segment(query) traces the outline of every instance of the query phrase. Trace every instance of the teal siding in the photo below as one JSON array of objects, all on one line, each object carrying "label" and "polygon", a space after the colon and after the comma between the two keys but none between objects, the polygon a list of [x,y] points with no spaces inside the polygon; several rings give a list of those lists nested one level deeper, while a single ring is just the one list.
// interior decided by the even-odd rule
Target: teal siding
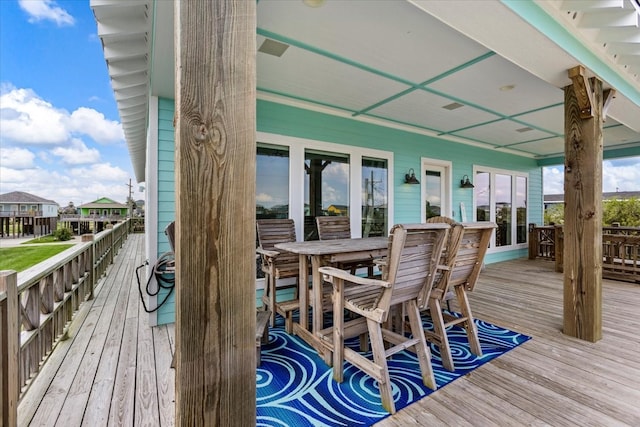
[{"label": "teal siding", "polygon": [[[158,161],[157,165],[158,175],[157,197],[158,203],[158,256],[171,249],[164,231],[167,225],[175,219],[174,155],[175,151],[173,122],[174,112],[174,100],[160,98],[158,102]],[[158,310],[157,317],[158,324],[170,323],[175,321],[175,294],[172,294],[164,305]],[[165,297],[167,291],[162,290],[158,296],[158,301],[162,301]]]},{"label": "teal siding", "polygon": [[[542,223],[542,171],[535,160],[492,150],[488,150],[422,135],[283,105],[261,100],[257,102],[257,131],[389,151],[394,152],[394,214],[396,223],[420,222],[420,186],[403,185],[404,176],[410,168],[420,171],[422,157],[452,161],[453,192],[452,197],[454,218],[460,220],[459,206],[462,201],[466,207],[468,220],[473,219],[473,191],[459,188],[458,181],[466,174],[473,178],[473,165],[529,173],[529,193],[527,202],[529,222]],[[158,171],[159,231],[158,242],[165,242],[164,228],[175,216],[174,173],[173,100],[160,99]],[[526,256],[526,250],[514,250],[489,255],[485,261],[489,263]],[[173,296],[167,308],[161,309],[158,316],[159,324],[174,321]],[[256,304],[260,305],[260,291],[256,297]]]}]

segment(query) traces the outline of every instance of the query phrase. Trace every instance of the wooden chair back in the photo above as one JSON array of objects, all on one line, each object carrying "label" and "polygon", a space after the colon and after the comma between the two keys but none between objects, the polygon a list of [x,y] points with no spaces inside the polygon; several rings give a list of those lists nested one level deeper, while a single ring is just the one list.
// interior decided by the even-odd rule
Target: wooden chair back
[{"label": "wooden chair back", "polygon": [[413,299],[417,299],[418,308],[426,308],[436,275],[436,271],[448,233],[450,227],[445,224],[398,224],[393,227],[390,233],[387,264],[383,271],[382,280],[392,283],[391,287],[383,290],[378,307],[388,313],[391,306]]},{"label": "wooden chair back", "polygon": [[441,216],[438,216],[427,219],[426,223],[443,223],[447,224],[451,227],[446,240],[440,261],[438,271],[435,278],[431,296],[443,300],[450,298],[449,292],[450,288],[450,275],[454,265],[464,230],[462,224],[448,217]]},{"label": "wooden chair back", "polygon": [[351,238],[350,222],[350,218],[346,216],[318,216],[316,219],[319,240],[327,240]]},{"label": "wooden chair back", "polygon": [[483,265],[485,256],[488,248],[492,233],[497,226],[489,222],[474,222],[472,223],[463,223],[463,232],[458,246],[457,255],[450,274],[449,283],[449,288],[461,285],[468,291],[472,291],[476,284]]},{"label": "wooden chair back", "polygon": [[[258,241],[257,251],[260,255],[262,262],[262,270],[265,275],[265,288],[262,298],[264,309],[271,311],[271,325],[274,326],[276,314],[282,315],[285,319],[285,330],[291,334],[293,330],[293,320],[292,313],[300,307],[297,294],[299,271],[299,255],[275,249],[277,243],[296,242],[295,224],[292,219],[260,219],[255,222]],[[278,279],[291,278],[296,278],[296,284],[282,287],[279,289],[295,289],[293,299],[283,300],[276,297]]]}]

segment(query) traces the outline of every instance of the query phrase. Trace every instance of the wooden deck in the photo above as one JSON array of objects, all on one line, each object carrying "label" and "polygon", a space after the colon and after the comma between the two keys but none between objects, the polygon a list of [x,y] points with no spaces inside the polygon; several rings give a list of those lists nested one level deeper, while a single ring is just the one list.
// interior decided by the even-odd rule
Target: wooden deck
[{"label": "wooden deck", "polygon": [[[603,339],[596,343],[585,342],[562,335],[562,275],[555,272],[551,261],[523,260],[488,265],[470,298],[476,317],[533,336],[530,341],[381,422],[377,426],[444,425],[467,426],[473,425],[640,426],[640,336],[640,285],[608,280],[603,281]],[[18,406],[20,425],[49,426],[74,426],[131,425],[174,426],[174,372],[170,367],[174,329],[165,327],[150,328],[139,298],[134,268],[143,262],[144,236],[135,234],[130,236],[93,302],[82,309],[72,327],[70,339],[59,344],[43,371]]]}]

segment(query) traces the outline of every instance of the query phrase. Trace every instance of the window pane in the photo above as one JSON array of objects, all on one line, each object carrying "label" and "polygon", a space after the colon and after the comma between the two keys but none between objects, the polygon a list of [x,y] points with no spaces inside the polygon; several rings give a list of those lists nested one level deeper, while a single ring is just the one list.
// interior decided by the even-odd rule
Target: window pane
[{"label": "window pane", "polygon": [[258,146],[257,150],[256,165],[256,219],[273,218],[288,218],[289,214],[289,156],[288,149],[283,147]]},{"label": "window pane", "polygon": [[349,216],[349,156],[308,150],[305,153],[305,189],[304,208],[305,212],[304,231],[304,240],[318,240],[315,217],[321,215]]},{"label": "window pane", "polygon": [[486,172],[477,172],[474,184],[474,190],[476,201],[476,217],[477,221],[491,221],[490,206],[490,174]]},{"label": "window pane", "polygon": [[362,237],[382,236],[386,236],[388,227],[387,190],[387,161],[385,160],[362,158]]},{"label": "window pane", "polygon": [[442,206],[442,175],[440,171],[430,170],[426,170],[426,174],[424,178],[425,182],[426,195],[425,200],[426,200],[425,213],[425,220],[437,216],[441,216]]},{"label": "window pane", "polygon": [[495,197],[496,201],[495,210],[495,217],[498,228],[496,232],[496,246],[504,246],[511,245],[512,239],[511,233],[512,215],[512,179],[510,175],[495,174]]},{"label": "window pane", "polygon": [[516,194],[517,238],[517,243],[527,243],[527,209],[526,205],[527,201],[527,179],[524,177],[516,177]]}]

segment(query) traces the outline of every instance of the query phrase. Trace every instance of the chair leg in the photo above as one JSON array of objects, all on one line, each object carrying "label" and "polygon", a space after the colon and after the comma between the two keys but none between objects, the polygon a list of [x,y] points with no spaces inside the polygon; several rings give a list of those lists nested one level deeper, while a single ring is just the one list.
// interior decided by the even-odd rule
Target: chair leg
[{"label": "chair leg", "polygon": [[277,310],[276,305],[276,280],[273,274],[268,274],[269,280],[268,286],[269,288],[269,308],[271,311],[271,316],[270,323],[272,328],[275,327],[275,322]]},{"label": "chair leg", "polygon": [[367,319],[368,328],[373,356],[375,365],[380,369],[380,378],[376,378],[380,392],[382,407],[391,414],[395,414],[395,404],[393,398],[391,383],[388,368],[383,338],[380,324],[373,320]]},{"label": "chair leg", "polygon": [[472,353],[478,356],[482,356],[482,352],[476,327],[466,292],[463,286],[456,286],[455,290],[457,298],[462,314],[462,316],[466,318],[466,322],[463,325],[466,331],[470,347]]},{"label": "chair leg", "polygon": [[414,338],[420,339],[418,343],[414,346],[418,360],[424,385],[433,390],[437,390],[437,386],[431,362],[431,354],[427,346],[419,310],[415,300],[410,300],[407,306],[408,315],[411,327],[411,331],[417,331],[413,333]]},{"label": "chair leg", "polygon": [[451,351],[444,322],[441,303],[439,299],[435,298],[429,298],[429,309],[434,328],[433,332],[437,340],[436,344],[438,345],[440,351],[443,367],[449,371],[453,371],[455,370],[451,354]]}]

